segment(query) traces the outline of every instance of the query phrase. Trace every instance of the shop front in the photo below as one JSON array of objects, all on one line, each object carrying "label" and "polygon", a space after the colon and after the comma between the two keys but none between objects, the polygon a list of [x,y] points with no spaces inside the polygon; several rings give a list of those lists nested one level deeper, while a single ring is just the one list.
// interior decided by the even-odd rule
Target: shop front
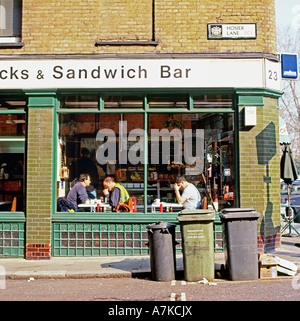
[{"label": "shop front", "polygon": [[[47,60],[1,60],[1,122],[6,125],[1,127],[1,164],[8,163],[0,180],[1,186],[18,181],[17,191],[10,187],[10,194],[3,189],[1,202],[5,204],[1,211],[2,239],[0,256],[25,256],[29,259],[59,256],[139,255],[148,254],[146,225],[159,221],[177,222],[176,218],[182,207],[176,200],[174,186],[176,176],[184,176],[188,182],[195,185],[201,194],[203,208],[212,208],[217,211],[229,207],[253,207],[265,214],[258,226],[262,240],[267,234],[278,240],[277,225],[281,209],[271,198],[276,192],[277,147],[265,151],[270,131],[276,136],[278,127],[277,100],[280,95],[280,82],[278,61],[258,56],[250,59],[175,57],[171,59],[118,59],[114,58]],[[97,198],[89,200],[75,211],[61,209],[58,200],[66,198],[79,175],[79,162],[83,157],[90,160],[89,173]],[[137,205],[132,212],[113,212],[106,202],[103,192],[103,178],[111,176],[125,187]],[[222,235],[218,220],[215,224],[215,251],[223,251]],[[245,111],[245,106],[255,111],[255,121],[249,125]],[[11,249],[17,243],[23,245],[17,255]],[[263,194],[267,195],[269,204],[261,202]],[[274,179],[272,183],[265,181],[266,176]],[[180,230],[177,226],[177,238],[180,242]],[[10,207],[14,202],[17,198],[17,208]],[[15,232],[16,223],[21,231]],[[274,205],[270,214],[270,202]]]},{"label": "shop front", "polygon": [[[111,211],[103,206],[103,212],[98,214],[95,200],[91,199],[91,206],[79,209],[93,212],[84,214],[92,219],[99,218],[113,219],[117,223],[90,225],[91,231],[61,231],[62,224],[54,223],[54,247],[54,252],[61,253],[81,251],[76,245],[90,244],[92,252],[116,254],[147,254],[147,240],[146,225],[153,221],[166,220],[176,222],[176,215],[183,207],[177,203],[174,190],[176,176],[183,176],[198,188],[209,207],[219,202],[221,207],[235,206],[234,195],[236,190],[235,167],[234,118],[232,94],[194,94],[188,92],[176,93],[171,91],[167,94],[142,92],[121,93],[100,93],[88,95],[70,94],[62,94],[58,96],[59,104],[57,111],[58,152],[57,179],[59,197],[64,197],[68,194],[71,182],[80,174],[77,170],[76,165],[82,154],[82,149],[88,149],[90,158],[94,161],[95,169],[90,169],[92,184],[96,188],[98,199],[103,198],[103,179],[108,176],[112,176],[126,188],[131,196],[136,199],[136,213],[106,213]],[[67,170],[66,179],[59,175]],[[69,213],[68,217],[76,217],[77,213]],[[64,244],[74,244],[74,248],[68,248]],[[90,239],[79,239],[88,234]],[[92,228],[97,228],[95,233]]]}]

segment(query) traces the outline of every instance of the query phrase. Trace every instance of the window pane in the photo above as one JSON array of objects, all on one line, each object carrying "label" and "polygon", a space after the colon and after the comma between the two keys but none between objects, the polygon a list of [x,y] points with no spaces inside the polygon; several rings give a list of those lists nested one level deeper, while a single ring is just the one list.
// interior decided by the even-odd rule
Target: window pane
[{"label": "window pane", "polygon": [[20,37],[21,35],[22,13],[22,1],[20,0],[1,0],[0,3],[0,37]]},{"label": "window pane", "polygon": [[17,109],[24,110],[26,105],[26,100],[21,98],[10,98],[12,97],[6,98],[2,96],[1,98],[0,96],[0,110]]},{"label": "window pane", "polygon": [[232,99],[231,95],[195,95],[193,98],[193,107],[196,108],[232,108]]},{"label": "window pane", "polygon": [[149,108],[187,108],[188,106],[188,96],[187,94],[175,95],[161,95],[156,94],[152,95],[148,95],[148,100]]},{"label": "window pane", "polygon": [[62,95],[60,99],[60,108],[98,108],[99,102],[98,95]]},{"label": "window pane", "polygon": [[14,0],[13,20],[13,36],[16,37],[21,37],[22,23],[22,0]]},{"label": "window pane", "polygon": [[[89,173],[91,180],[91,184],[95,187],[97,198],[104,197],[103,190],[103,179],[107,176],[111,176],[128,190],[129,194],[136,197],[139,211],[144,211],[143,196],[143,188],[141,184],[144,178],[142,173],[144,152],[140,149],[144,147],[143,138],[143,126],[144,114],[120,114],[113,113],[93,114],[81,113],[79,114],[59,114],[59,130],[58,175],[59,197],[66,197],[70,191],[71,183],[83,173]],[[88,155],[83,153],[83,149],[88,149]],[[62,176],[67,173],[66,177]]]},{"label": "window pane", "polygon": [[24,162],[25,140],[25,114],[15,114],[1,115],[0,113],[0,211],[24,211],[23,189],[24,185]]},{"label": "window pane", "polygon": [[[96,168],[97,174],[89,173],[90,168],[83,170],[90,174],[92,183],[96,189],[97,198],[103,197],[103,179],[107,176],[112,176],[126,188],[131,196],[136,198],[139,212],[143,212],[145,208],[145,199],[144,190],[147,183],[147,212],[154,210],[158,211],[160,202],[164,202],[164,210],[178,211],[182,209],[177,202],[174,191],[174,184],[177,176],[184,176],[188,182],[194,184],[201,194],[202,199],[206,198],[209,206],[213,206],[213,202],[217,197],[219,209],[234,206],[235,186],[234,129],[234,113],[148,113],[147,172],[148,182],[145,181],[144,165],[145,161],[144,120],[144,113],[81,113],[79,114],[59,114],[59,122],[58,183],[60,196],[67,196],[72,182],[80,173],[74,164],[82,157],[81,152],[86,147],[89,151],[89,157]],[[64,168],[70,171],[68,176],[63,178]],[[160,199],[156,207],[155,199]]]},{"label": "window pane", "polygon": [[0,136],[25,136],[25,114],[0,114]]},{"label": "window pane", "polygon": [[148,194],[153,205],[151,210],[159,211],[159,206],[162,201],[164,205],[164,211],[169,211],[171,206],[173,211],[178,211],[182,208],[178,205],[174,191],[174,184],[177,176],[184,176],[188,182],[193,184],[198,188],[203,200],[206,196],[209,205],[213,206],[211,199],[218,198],[219,208],[230,207],[234,206],[235,182],[233,119],[233,114],[204,114],[149,114],[148,129],[149,141],[148,176]]},{"label": "window pane", "polygon": [[[122,137],[127,139],[127,147],[121,146],[120,147],[121,150],[127,149],[127,156],[124,154],[122,161],[121,170],[126,173],[126,183],[124,179],[124,183],[130,195],[136,198],[138,212],[144,212],[144,185],[145,187],[144,178],[144,133],[144,114],[124,114],[124,120],[127,127],[127,136],[125,135]],[[126,161],[126,156],[127,158],[127,164]]]},{"label": "window pane", "polygon": [[107,108],[143,108],[143,95],[127,96],[121,96],[105,95],[104,98],[104,107]]}]

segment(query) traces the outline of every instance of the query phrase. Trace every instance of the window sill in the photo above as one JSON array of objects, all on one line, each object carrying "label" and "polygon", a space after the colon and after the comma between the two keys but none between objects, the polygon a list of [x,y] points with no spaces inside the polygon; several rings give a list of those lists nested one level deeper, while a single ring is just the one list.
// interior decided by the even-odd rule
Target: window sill
[{"label": "window sill", "polygon": [[95,43],[95,46],[108,46],[106,45],[115,46],[157,46],[159,42],[155,41],[100,41]]},{"label": "window sill", "polygon": [[6,212],[2,211],[4,212],[0,212],[0,222],[24,222],[24,223],[26,222],[25,213],[23,212]]},{"label": "window sill", "polygon": [[23,42],[9,43],[1,43],[0,41],[0,49],[13,48],[21,48],[25,45],[24,44]]}]

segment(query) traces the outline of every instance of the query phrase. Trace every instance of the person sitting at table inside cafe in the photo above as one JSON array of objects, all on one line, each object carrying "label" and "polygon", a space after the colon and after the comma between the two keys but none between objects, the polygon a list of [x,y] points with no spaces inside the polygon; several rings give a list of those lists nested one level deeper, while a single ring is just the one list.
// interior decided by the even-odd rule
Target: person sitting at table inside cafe
[{"label": "person sitting at table inside cafe", "polygon": [[86,188],[87,187],[91,184],[90,176],[88,174],[84,173],[82,175],[81,173],[77,182],[68,193],[67,198],[74,206],[76,211],[77,209],[78,211],[78,204],[84,204],[87,200],[89,198],[88,195]]},{"label": "person sitting at table inside cafe", "polygon": [[104,179],[103,184],[104,187],[103,194],[108,197],[108,201],[112,208],[112,211],[114,211],[118,204],[122,203],[126,203],[127,205],[130,196],[128,192],[124,186],[119,183],[115,182],[114,178],[109,176]]},{"label": "person sitting at table inside cafe", "polygon": [[[195,209],[199,209],[201,205],[201,197],[199,192],[197,188],[193,184],[188,182],[183,176],[180,176],[176,178],[176,183],[175,181],[174,188],[175,192],[178,203],[182,205],[184,209],[191,210]],[[182,194],[180,195],[179,189],[183,190]]]}]

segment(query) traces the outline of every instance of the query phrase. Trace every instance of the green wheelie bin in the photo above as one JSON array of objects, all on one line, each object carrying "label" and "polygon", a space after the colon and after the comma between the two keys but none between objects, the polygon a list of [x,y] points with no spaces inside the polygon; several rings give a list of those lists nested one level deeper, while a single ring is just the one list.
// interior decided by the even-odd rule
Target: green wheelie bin
[{"label": "green wheelie bin", "polygon": [[183,261],[184,269],[184,278],[186,281],[193,282],[201,280],[204,278],[211,282],[214,278],[214,241],[213,224],[215,217],[215,212],[211,210],[184,210],[178,213],[177,219],[180,223],[182,238]]}]

